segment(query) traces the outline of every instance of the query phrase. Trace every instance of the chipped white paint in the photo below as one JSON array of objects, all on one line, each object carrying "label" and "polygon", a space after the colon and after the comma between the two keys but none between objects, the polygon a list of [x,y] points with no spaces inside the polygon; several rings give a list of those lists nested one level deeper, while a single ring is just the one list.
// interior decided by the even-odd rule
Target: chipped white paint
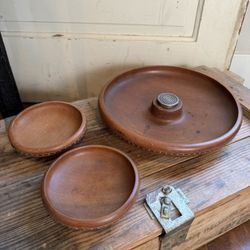
[{"label": "chipped white paint", "polygon": [[126,1],[120,0],[57,0],[53,1],[49,0],[40,1],[36,0],[0,0],[0,25],[12,68],[23,100],[28,101],[40,101],[52,99],[74,100],[97,95],[102,85],[116,75],[128,69],[145,65],[159,64],[186,65],[192,66],[205,65],[225,69],[228,65],[228,50],[235,45],[231,43],[240,10],[245,6],[246,1],[224,0],[220,1],[212,0],[130,0]]}]

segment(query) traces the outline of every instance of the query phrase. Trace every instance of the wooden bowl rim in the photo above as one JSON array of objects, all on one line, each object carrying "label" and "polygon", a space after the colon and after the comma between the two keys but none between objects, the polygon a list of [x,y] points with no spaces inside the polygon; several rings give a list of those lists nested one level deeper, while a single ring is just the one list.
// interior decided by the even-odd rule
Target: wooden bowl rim
[{"label": "wooden bowl rim", "polygon": [[[77,142],[83,135],[86,131],[87,127],[87,122],[85,114],[76,107],[73,105],[67,102],[61,101],[47,101],[45,102],[39,103],[31,106],[27,108],[18,114],[13,120],[10,125],[8,129],[8,134],[9,140],[11,144],[16,150],[21,152],[22,153],[34,156],[43,156],[52,155],[61,151],[67,148]],[[19,120],[28,113],[32,110],[43,106],[47,106],[49,107],[55,104],[64,105],[76,110],[81,116],[81,124],[79,128],[77,129],[75,133],[62,143],[62,144],[50,147],[39,149],[41,148],[35,148],[27,147],[22,145],[17,142],[14,135],[13,136],[13,131],[14,127]]]},{"label": "wooden bowl rim", "polygon": [[[127,155],[121,151],[112,147],[100,145],[89,145],[87,146],[78,147],[67,152],[62,155],[54,162],[52,164],[47,171],[44,176],[42,184],[42,198],[45,205],[49,211],[52,216],[60,223],[69,227],[81,229],[86,229],[91,230],[100,228],[105,227],[115,222],[121,218],[129,209],[134,203],[136,199],[139,189],[139,174],[136,166],[132,159]],[[120,155],[125,158],[125,159],[129,164],[135,176],[135,180],[133,188],[127,200],[117,209],[110,214],[93,219],[81,219],[68,216],[64,214],[60,211],[52,206],[49,202],[47,196],[48,188],[47,180],[49,173],[54,170],[55,167],[58,167],[58,162],[60,162],[63,158],[85,150],[91,149],[92,148],[103,149],[114,152]]]},{"label": "wooden bowl rim", "polygon": [[[105,84],[100,93],[98,99],[98,105],[101,116],[105,123],[113,130],[124,139],[137,145],[155,152],[162,153],[180,155],[205,153],[206,152],[217,148],[229,142],[237,133],[241,127],[242,121],[243,116],[241,107],[237,100],[230,90],[225,86],[215,79],[202,73],[186,68],[174,66],[160,65],[156,65],[154,66],[149,66],[137,68],[127,71],[117,76],[107,83]],[[238,111],[237,118],[234,124],[231,129],[221,136],[215,139],[210,140],[205,142],[192,144],[174,143],[160,142],[156,140],[153,140],[138,134],[125,128],[119,124],[116,120],[111,117],[105,105],[105,95],[108,88],[115,84],[119,79],[142,72],[156,71],[159,70],[167,70],[190,73],[195,74],[214,82],[220,86],[231,96],[235,103]]]}]

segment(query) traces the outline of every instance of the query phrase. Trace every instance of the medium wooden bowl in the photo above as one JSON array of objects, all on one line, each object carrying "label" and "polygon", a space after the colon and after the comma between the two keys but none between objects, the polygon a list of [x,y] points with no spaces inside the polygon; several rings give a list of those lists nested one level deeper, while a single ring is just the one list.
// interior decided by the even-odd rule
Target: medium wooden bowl
[{"label": "medium wooden bowl", "polygon": [[42,186],[42,197],[45,205],[55,220],[69,227],[85,229],[84,230],[101,228],[109,225],[116,221],[125,214],[135,201],[139,186],[139,178],[137,170],[134,163],[130,158],[120,151],[110,147],[93,145],[76,148],[64,154],[54,162],[45,175]]},{"label": "medium wooden bowl", "polygon": [[37,157],[42,157],[55,154],[68,148],[81,139],[86,130],[86,120],[85,115],[72,105],[65,102],[51,101],[34,105],[26,109],[18,115],[12,122],[8,131],[9,139],[12,146],[19,152]]},{"label": "medium wooden bowl", "polygon": [[190,154],[200,154],[215,149],[224,145],[234,137],[240,128],[242,120],[242,113],[240,105],[236,100],[229,90],[217,81],[203,74],[183,68],[167,66],[153,66],[136,69],[119,75],[104,87],[99,96],[99,108],[101,116],[107,125],[117,134],[126,140],[147,149],[161,153],[181,155]]}]

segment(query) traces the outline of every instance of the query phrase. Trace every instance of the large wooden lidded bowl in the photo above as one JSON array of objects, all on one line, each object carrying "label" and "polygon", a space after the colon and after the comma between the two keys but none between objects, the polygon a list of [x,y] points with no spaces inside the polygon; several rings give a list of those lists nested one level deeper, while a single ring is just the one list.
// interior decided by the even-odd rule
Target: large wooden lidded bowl
[{"label": "large wooden lidded bowl", "polygon": [[72,105],[65,102],[53,101],[52,101],[34,105],[26,109],[15,118],[10,125],[8,133],[10,142],[15,149],[23,153],[37,157],[52,155],[66,149],[81,139],[86,130],[86,120],[85,115]]},{"label": "large wooden lidded bowl", "polygon": [[202,153],[215,148],[222,146],[233,138],[239,130],[242,119],[242,112],[239,104],[228,90],[217,81],[207,76],[197,72],[183,68],[167,66],[153,66],[133,70],[125,73],[117,77],[104,87],[99,96],[99,107],[101,115],[106,124],[118,134],[128,141],[153,151],[180,155],[185,154]]},{"label": "large wooden lidded bowl", "polygon": [[85,229],[95,229],[107,226],[116,221],[124,215],[133,204],[136,198],[139,186],[139,178],[137,170],[134,164],[130,158],[120,151],[110,147],[93,145],[91,146],[86,146],[74,149],[66,153],[56,160],[49,169],[44,178],[42,189],[42,195],[44,203],[54,218],[61,223],[70,227]]}]

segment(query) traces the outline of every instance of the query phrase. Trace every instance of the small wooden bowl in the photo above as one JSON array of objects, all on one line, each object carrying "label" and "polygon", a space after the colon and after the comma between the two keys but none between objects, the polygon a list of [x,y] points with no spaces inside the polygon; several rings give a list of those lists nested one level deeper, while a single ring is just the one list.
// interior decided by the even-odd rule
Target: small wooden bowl
[{"label": "small wooden bowl", "polygon": [[87,230],[91,230],[101,228],[109,225],[121,218],[135,202],[139,187],[139,176],[134,163],[130,158],[120,151],[110,147],[93,145],[76,148],[64,154],[54,162],[45,175],[42,186],[42,197],[45,205],[55,220],[67,226],[74,228],[79,228]]},{"label": "small wooden bowl", "polygon": [[76,107],[65,102],[53,101],[52,101],[34,105],[26,109],[18,115],[12,122],[8,131],[9,139],[12,146],[19,152],[37,157],[42,157],[52,155],[64,150],[80,140],[86,131],[86,119],[84,114],[79,111]]}]

